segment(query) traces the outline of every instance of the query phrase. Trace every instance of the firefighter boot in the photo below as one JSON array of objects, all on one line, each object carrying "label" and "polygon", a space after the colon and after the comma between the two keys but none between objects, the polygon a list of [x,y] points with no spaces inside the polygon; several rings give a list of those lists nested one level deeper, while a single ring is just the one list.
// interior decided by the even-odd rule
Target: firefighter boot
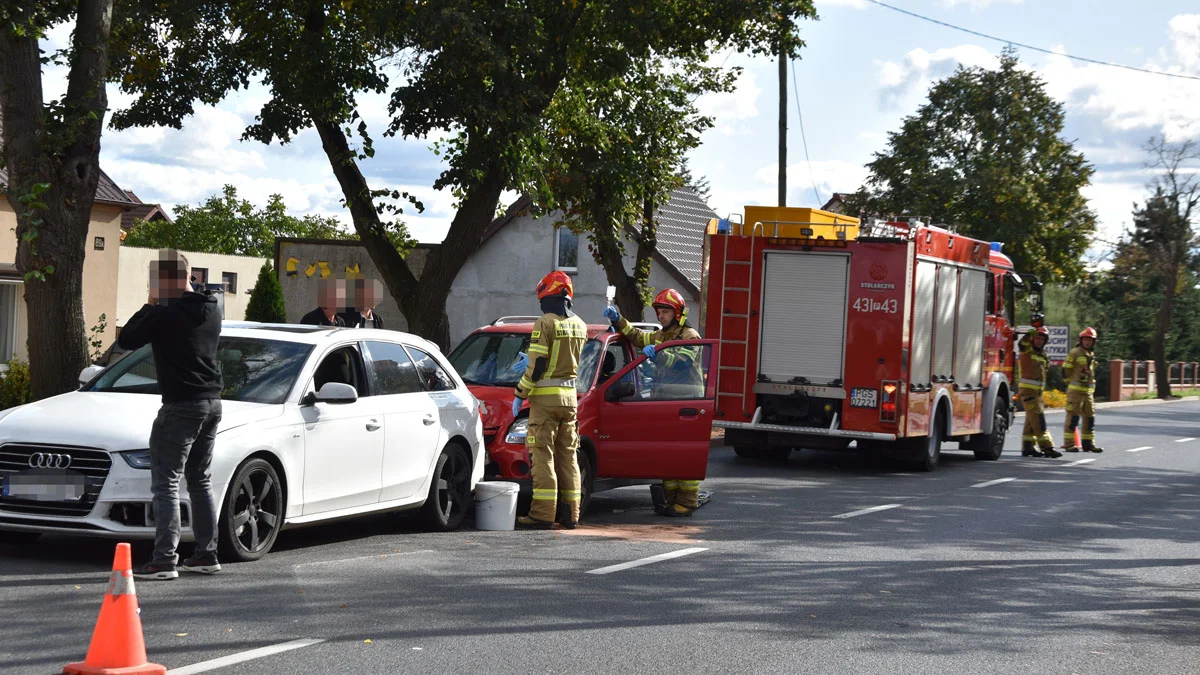
[{"label": "firefighter boot", "polygon": [[1037,449],[1032,441],[1024,441],[1022,444],[1022,457],[1041,457],[1042,453]]},{"label": "firefighter boot", "polygon": [[1104,449],[1099,447],[1094,444],[1093,440],[1089,439],[1083,440],[1083,445],[1082,450],[1085,452],[1102,453]]},{"label": "firefighter boot", "polygon": [[663,515],[674,517],[688,517],[692,515],[696,509],[687,507],[677,503],[673,503],[668,506]]},{"label": "firefighter boot", "polygon": [[1052,445],[1040,447],[1041,456],[1049,458],[1058,458],[1062,457],[1062,453],[1058,452]]},{"label": "firefighter boot", "polygon": [[551,521],[545,521],[528,516],[522,516],[516,520],[516,527],[520,529],[548,530],[553,528],[554,523]]}]

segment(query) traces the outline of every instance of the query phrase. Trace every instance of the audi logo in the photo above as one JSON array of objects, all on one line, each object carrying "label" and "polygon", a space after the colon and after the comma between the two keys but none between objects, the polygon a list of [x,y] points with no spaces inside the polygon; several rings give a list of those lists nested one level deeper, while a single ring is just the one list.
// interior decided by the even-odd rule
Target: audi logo
[{"label": "audi logo", "polygon": [[32,454],[28,461],[29,466],[33,468],[41,468],[66,469],[71,465],[72,457],[67,454],[62,454],[38,452]]}]

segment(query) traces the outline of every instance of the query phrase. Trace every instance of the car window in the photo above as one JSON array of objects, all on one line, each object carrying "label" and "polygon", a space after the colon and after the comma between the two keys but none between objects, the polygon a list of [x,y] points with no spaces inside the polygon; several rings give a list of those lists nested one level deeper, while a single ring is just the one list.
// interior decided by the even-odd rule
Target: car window
[{"label": "car window", "polygon": [[598,366],[601,364],[603,351],[601,342],[596,339],[590,339],[585,343],[581,353],[577,371],[576,388],[578,393],[582,393],[588,390],[593,383]]},{"label": "car window", "polygon": [[375,393],[381,395],[415,393],[425,391],[416,367],[403,346],[394,343],[367,341],[366,346],[375,376]]},{"label": "car window", "polygon": [[444,370],[430,354],[418,348],[406,346],[408,351],[416,365],[417,372],[427,391],[446,391],[456,389],[456,384],[452,377]]},{"label": "car window", "polygon": [[481,332],[469,336],[448,356],[451,364],[467,384],[495,386],[515,387],[527,367],[524,356],[529,344],[529,333],[505,333]]},{"label": "car window", "polygon": [[643,361],[632,372],[638,374],[634,381],[638,398],[646,400],[692,400],[705,398],[709,372],[709,347],[705,345],[676,345],[659,349],[654,358]]},{"label": "car window", "polygon": [[334,350],[324,357],[314,373],[313,380],[313,389],[318,390],[326,384],[332,382],[351,385],[362,396],[369,396],[363,365],[358,351],[352,346],[345,346]]},{"label": "car window", "polygon": [[[218,344],[217,360],[223,379],[222,399],[272,404],[282,403],[294,385],[304,364],[312,350],[312,346],[300,343],[252,338],[222,336]],[[98,377],[87,390],[97,392],[159,394],[156,370],[151,347],[146,345],[130,353],[111,366]]]}]

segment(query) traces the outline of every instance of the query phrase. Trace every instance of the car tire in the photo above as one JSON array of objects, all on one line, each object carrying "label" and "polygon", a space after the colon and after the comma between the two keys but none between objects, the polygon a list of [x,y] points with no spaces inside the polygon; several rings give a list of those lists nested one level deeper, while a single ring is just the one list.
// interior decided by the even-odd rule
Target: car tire
[{"label": "car tire", "polygon": [[914,462],[918,470],[928,472],[935,470],[940,460],[940,453],[944,430],[944,414],[939,406],[935,415],[934,422],[928,436],[916,439],[914,445]]},{"label": "car tire", "polygon": [[595,470],[588,455],[581,447],[577,451],[577,462],[579,467],[580,477],[580,520],[584,517],[590,504],[595,480]]},{"label": "car tire", "polygon": [[1009,429],[1009,420],[1008,411],[1003,398],[998,398],[996,403],[991,434],[980,435],[977,447],[973,447],[974,456],[979,460],[994,461],[1001,457],[1006,436]]},{"label": "car tire", "polygon": [[274,465],[264,459],[255,457],[245,461],[237,470],[221,503],[218,518],[218,531],[220,543],[219,558],[239,562],[258,561],[272,549],[284,520],[285,504],[281,481]]},{"label": "car tire", "polygon": [[739,458],[761,461],[782,462],[788,460],[793,449],[785,447],[765,448],[738,446],[733,449]]},{"label": "car tire", "polygon": [[420,514],[421,519],[428,529],[441,532],[457,529],[462,523],[472,505],[471,484],[472,469],[470,457],[464,447],[452,442],[444,448],[435,465],[428,496]]}]

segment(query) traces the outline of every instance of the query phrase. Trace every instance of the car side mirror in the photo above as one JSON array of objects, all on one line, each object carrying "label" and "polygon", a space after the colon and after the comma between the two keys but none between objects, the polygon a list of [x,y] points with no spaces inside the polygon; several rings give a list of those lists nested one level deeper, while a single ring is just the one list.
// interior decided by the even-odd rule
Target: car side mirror
[{"label": "car side mirror", "polygon": [[634,397],[636,393],[633,383],[623,379],[610,386],[606,391],[605,397],[607,401],[614,402]]},{"label": "car side mirror", "polygon": [[310,392],[302,402],[310,405],[316,403],[343,404],[355,403],[359,398],[356,389],[351,385],[335,382],[327,382],[315,393]]},{"label": "car side mirror", "polygon": [[105,370],[105,366],[96,365],[92,365],[83,369],[80,373],[78,379],[80,386],[84,385],[91,381],[94,377]]}]

